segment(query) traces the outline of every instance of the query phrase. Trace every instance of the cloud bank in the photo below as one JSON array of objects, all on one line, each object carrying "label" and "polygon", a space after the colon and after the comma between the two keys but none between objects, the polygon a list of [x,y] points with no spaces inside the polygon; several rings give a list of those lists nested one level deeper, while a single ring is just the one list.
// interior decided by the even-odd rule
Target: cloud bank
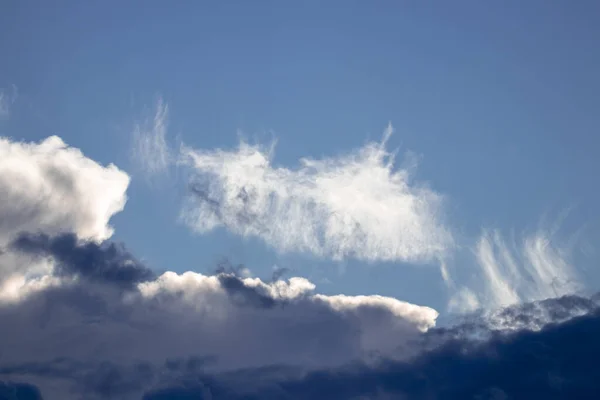
[{"label": "cloud bank", "polygon": [[183,148],[182,161],[192,167],[194,176],[190,185],[191,196],[183,214],[185,221],[197,232],[204,233],[219,227],[223,227],[238,235],[259,238],[279,252],[304,252],[337,260],[350,257],[366,261],[429,261],[442,257],[452,245],[452,236],[441,220],[442,196],[425,186],[412,181],[410,169],[394,169],[395,155],[387,151],[385,145],[393,129],[389,125],[381,143],[372,142],[353,152],[336,157],[317,160],[303,157],[299,169],[278,168],[272,164],[274,146],[264,148],[242,142],[236,150],[198,150]]},{"label": "cloud bank", "polygon": [[[242,278],[227,272],[209,276],[191,272],[180,274],[168,272],[158,276],[143,266],[121,247],[111,243],[75,242],[72,233],[54,237],[21,235],[12,242],[9,250],[37,257],[48,257],[53,266],[51,273],[59,282],[30,292],[14,301],[0,303],[0,318],[3,322],[1,339],[0,378],[23,379],[36,384],[47,398],[80,398],[114,398],[116,390],[121,398],[139,398],[142,390],[148,390],[164,382],[163,371],[170,360],[186,360],[197,357],[204,371],[219,374],[244,368],[260,368],[272,365],[287,365],[305,369],[340,366],[355,360],[368,360],[383,355],[396,359],[407,357],[409,343],[434,326],[438,313],[433,309],[379,296],[328,296],[314,293],[315,285],[303,278],[298,277],[267,283],[257,278]],[[111,388],[90,390],[86,381],[102,374],[102,368],[124,370],[128,380],[135,378],[135,371],[146,368],[154,373],[138,384],[121,388],[118,377],[107,377],[111,381],[101,382]]]}]

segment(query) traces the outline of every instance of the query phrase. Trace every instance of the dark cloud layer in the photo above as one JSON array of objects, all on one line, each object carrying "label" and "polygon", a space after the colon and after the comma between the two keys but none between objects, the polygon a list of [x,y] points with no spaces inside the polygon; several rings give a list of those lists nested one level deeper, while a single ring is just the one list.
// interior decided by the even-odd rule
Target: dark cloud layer
[{"label": "dark cloud layer", "polygon": [[24,233],[12,242],[11,247],[16,250],[39,256],[52,256],[56,262],[57,271],[54,272],[59,275],[73,275],[80,276],[93,282],[110,283],[124,287],[131,287],[138,283],[150,280],[155,278],[155,273],[135,259],[124,247],[110,241],[106,241],[100,244],[91,241],[80,243],[75,234],[70,233],[53,236],[42,234],[34,234]]},{"label": "dark cloud layer", "polygon": [[[426,353],[409,362],[382,361],[378,366],[355,365],[344,368],[314,371],[298,379],[274,379],[271,373],[259,370],[239,374],[254,375],[254,379],[238,379],[242,377],[205,377],[203,381],[159,390],[146,394],[145,400],[202,399],[264,399],[268,398],[293,399],[451,399],[594,399],[600,398],[600,368],[597,357],[600,352],[600,313],[598,308],[586,315],[574,318],[559,324],[551,324],[537,332],[525,330],[509,334],[497,334],[488,341],[479,342],[458,338],[449,341],[432,351]],[[586,298],[566,297],[552,300],[563,309],[574,302],[586,302]]]},{"label": "dark cloud layer", "polygon": [[[377,296],[325,296],[312,294],[315,285],[302,278],[264,282],[256,278],[243,278],[244,270],[221,265],[212,277],[194,273],[156,275],[121,246],[109,241],[100,243],[80,240],[73,234],[19,234],[6,250],[26,255],[25,259],[45,258],[53,265],[52,284],[33,279],[32,290],[13,300],[0,303],[0,378],[8,388],[12,381],[37,385],[45,399],[140,399],[147,391],[149,396],[155,391],[205,382],[207,388],[218,387],[222,379],[240,381],[240,377],[250,377],[253,382],[266,365],[274,365],[273,376],[290,376],[288,372],[342,364],[372,351],[389,352],[410,338],[420,336],[421,326],[430,327],[438,314],[434,310]],[[19,392],[17,399],[30,395]],[[241,376],[238,368],[248,368]]]},{"label": "dark cloud layer", "polygon": [[[434,348],[404,362],[383,359],[369,364],[358,362],[344,367],[309,370],[282,365],[217,373],[206,368],[213,361],[209,358],[169,359],[160,367],[145,364],[121,365],[108,363],[88,364],[59,359],[47,364],[26,364],[0,368],[0,373],[61,378],[77,382],[81,392],[101,398],[117,399],[145,390],[143,400],[223,399],[227,400],[276,399],[482,399],[597,399],[600,395],[600,367],[597,360],[600,350],[600,311],[595,300],[574,296],[565,296],[540,303],[514,307],[508,313],[512,319],[529,321],[541,310],[565,322],[548,324],[539,331],[523,329],[508,332],[489,330],[486,335],[475,338],[474,331],[480,331],[483,325],[470,322],[450,329],[434,329],[423,335],[423,341],[434,339],[439,343]],[[5,384],[0,384],[0,400],[3,393],[12,393],[7,399],[41,399],[35,387],[23,384]],[[588,309],[583,316],[569,317],[581,312],[582,306]]]},{"label": "dark cloud layer", "polygon": [[43,400],[39,389],[32,385],[23,383],[5,382],[0,382],[0,400]]}]

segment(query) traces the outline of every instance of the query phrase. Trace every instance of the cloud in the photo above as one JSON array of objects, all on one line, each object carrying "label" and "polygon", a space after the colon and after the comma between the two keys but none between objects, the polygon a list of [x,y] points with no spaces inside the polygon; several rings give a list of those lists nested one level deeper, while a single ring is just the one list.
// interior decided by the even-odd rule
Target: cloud
[{"label": "cloud", "polygon": [[142,392],[162,383],[173,371],[165,371],[167,360],[187,360],[191,357],[207,361],[202,366],[218,374],[243,368],[258,368],[280,364],[303,368],[333,367],[355,360],[368,360],[381,354],[394,358],[406,357],[409,342],[434,326],[438,313],[432,309],[381,296],[330,296],[314,293],[315,285],[304,278],[297,277],[269,282],[224,271],[210,276],[192,272],[181,273],[167,272],[157,276],[139,262],[123,247],[110,242],[99,243],[77,240],[73,234],[61,234],[55,236],[22,234],[7,248],[31,259],[45,258],[54,266],[46,272],[59,283],[21,294],[11,301],[0,302],[0,318],[4,324],[0,336],[3,346],[0,362],[0,377],[35,383],[45,394],[58,390],[55,398],[76,397],[84,393],[87,398],[139,398]]},{"label": "cloud", "polygon": [[16,100],[18,96],[18,91],[16,86],[13,84],[10,90],[0,88],[0,120],[4,119],[8,119],[10,116],[12,106]]},{"label": "cloud", "polygon": [[[538,331],[522,330],[507,332],[489,331],[486,340],[476,340],[461,335],[453,336],[436,347],[409,360],[383,360],[374,365],[359,363],[339,367],[300,372],[290,368],[278,367],[247,370],[218,375],[201,372],[179,383],[151,391],[144,396],[144,400],[163,400],[175,398],[220,399],[260,399],[264,398],[299,399],[455,399],[530,399],[532,392],[537,397],[546,399],[563,398],[593,399],[597,397],[600,373],[596,367],[596,355],[600,350],[597,336],[600,332],[600,312],[596,304],[587,314],[549,325]],[[549,309],[557,308],[568,309],[574,298],[564,297],[555,299]],[[453,330],[454,334],[470,327],[466,325]],[[515,307],[515,319],[521,315]],[[429,331],[432,336],[444,333]]]},{"label": "cloud", "polygon": [[386,141],[393,131],[389,125],[381,143],[372,142],[349,154],[317,160],[304,157],[298,170],[272,166],[274,147],[264,148],[242,142],[236,150],[195,150],[188,148],[182,149],[182,160],[194,168],[194,177],[190,185],[190,199],[183,213],[184,220],[197,232],[205,233],[222,226],[238,235],[259,238],[280,252],[306,252],[336,260],[351,257],[368,261],[428,261],[441,257],[452,245],[451,233],[441,222],[442,196],[425,186],[412,181],[409,168],[394,169],[395,155],[385,150]]},{"label": "cloud", "polygon": [[0,382],[0,400],[43,400],[39,389],[32,385],[23,383],[5,382]]},{"label": "cloud", "polygon": [[[223,268],[215,275],[167,272],[155,277],[123,247],[110,243],[76,242],[71,234],[52,237],[21,235],[10,248],[52,259],[56,266],[52,272],[62,283],[22,296],[17,302],[0,303],[2,354],[0,361],[0,380],[27,382],[32,393],[43,393],[45,400],[85,397],[89,399],[169,399],[176,395],[210,399],[311,398],[492,398],[501,394],[512,398],[526,392],[545,393],[552,397],[583,395],[594,381],[593,368],[582,367],[593,357],[599,327],[599,299],[568,296],[512,306],[491,314],[475,314],[455,326],[435,328],[436,311],[383,296],[326,295],[315,293],[315,285],[302,277],[266,282]],[[123,275],[113,271],[123,268]]]},{"label": "cloud", "polygon": [[57,278],[51,274],[54,265],[43,258],[34,259],[29,255],[13,251],[7,246],[23,232],[51,235],[69,233],[82,240],[100,241],[112,236],[113,230],[109,223],[111,216],[122,210],[125,204],[129,177],[113,165],[103,166],[84,156],[80,150],[68,146],[58,137],[52,136],[39,143],[23,143],[0,137],[0,232],[0,301],[17,300],[28,293],[59,284]]},{"label": "cloud", "polygon": [[[82,392],[89,398],[112,398],[158,400],[180,398],[236,400],[273,398],[290,399],[428,399],[451,398],[486,399],[514,399],[529,398],[533,392],[539,398],[567,398],[592,399],[597,397],[599,374],[596,356],[600,350],[597,338],[600,333],[600,311],[597,300],[566,296],[533,306],[545,309],[548,315],[556,315],[560,319],[535,331],[524,329],[504,331],[492,330],[484,325],[470,322],[449,329],[437,328],[422,334],[423,341],[434,340],[436,345],[418,352],[415,357],[400,360],[381,358],[374,362],[359,361],[342,365],[309,369],[280,364],[224,371],[211,369],[211,358],[191,357],[172,358],[157,364],[139,363],[121,364],[110,362],[78,362],[67,359],[59,359],[45,363],[23,363],[9,367],[0,367],[0,374],[8,374],[31,379],[60,379],[73,385],[69,396],[75,398]],[[512,307],[508,315],[516,321],[531,317],[530,306]],[[572,308],[587,304],[587,313],[573,317]],[[560,315],[567,313],[572,317],[561,320]],[[28,385],[29,390],[38,394],[35,387]]]},{"label": "cloud", "polygon": [[135,124],[133,134],[133,143],[132,156],[139,169],[148,176],[151,177],[165,172],[174,160],[167,142],[169,107],[160,96],[156,102],[155,109],[152,117],[147,117]]},{"label": "cloud", "polygon": [[56,276],[67,275],[81,276],[93,282],[103,282],[108,281],[120,286],[131,287],[138,283],[153,279],[155,275],[152,271],[138,261],[121,246],[111,243],[98,244],[94,242],[78,243],[77,237],[73,234],[64,234],[54,237],[50,237],[45,234],[21,234],[11,245],[12,249],[32,255],[43,257],[52,257],[55,262],[56,268],[52,271]]},{"label": "cloud", "polygon": [[[114,166],[102,167],[54,137],[37,144],[24,144],[0,140],[0,187],[12,201],[1,205],[0,304],[0,398],[35,399],[137,399],[156,400],[176,398],[227,399],[278,398],[290,399],[409,398],[516,398],[532,392],[544,398],[590,398],[600,378],[595,367],[600,323],[597,298],[565,296],[508,307],[495,312],[472,314],[456,326],[436,327],[437,311],[384,296],[325,295],[316,292],[315,284],[300,276],[283,280],[277,273],[269,282],[243,273],[245,269],[220,267],[213,276],[192,272],[152,272],[123,246],[110,241],[109,217],[123,208],[129,177]],[[482,274],[499,277],[488,286],[493,302],[513,293],[520,300],[554,293],[550,277],[567,270],[563,251],[546,235],[539,233],[523,240],[521,252],[510,252],[499,236],[482,235],[480,259],[493,267]],[[360,170],[370,151],[383,151],[380,144],[371,144],[357,154],[327,161],[307,161],[299,172],[264,167],[261,182],[285,182],[281,190],[294,192],[332,180],[324,186],[341,195],[344,179],[382,179],[374,186],[400,181],[389,169],[377,175],[375,166],[365,177],[345,176],[351,156]],[[292,195],[275,199],[291,208],[313,201],[312,210],[318,209],[315,199],[329,198],[318,190],[299,201]],[[510,278],[528,272],[535,289],[500,284]],[[392,195],[417,202],[416,189],[436,198],[430,191],[407,186],[402,194]],[[330,241],[319,242],[320,255],[346,256],[350,254],[333,252]],[[360,219],[367,210],[338,207]],[[395,203],[384,189],[381,201],[383,208]],[[367,240],[358,251],[372,251]],[[479,301],[464,293],[467,302]],[[365,231],[379,238],[378,231]],[[303,211],[310,220],[313,211]],[[288,215],[274,207],[279,216]],[[255,197],[249,204],[259,205]]]},{"label": "cloud", "polygon": [[41,232],[52,234],[64,232],[75,233],[78,237],[95,240],[102,240],[111,236],[113,231],[108,222],[112,215],[122,210],[126,201],[125,193],[129,183],[129,177],[112,164],[105,167],[84,156],[80,150],[67,146],[58,136],[52,136],[39,143],[26,143],[16,142],[0,137],[0,196],[3,200],[0,206],[0,245],[6,244],[16,232]]},{"label": "cloud", "polygon": [[498,230],[483,231],[477,242],[474,252],[480,272],[473,287],[462,287],[451,300],[449,306],[453,311],[470,311],[480,306],[490,309],[494,309],[519,303],[545,299],[574,293],[582,288],[575,270],[568,260],[570,255],[569,246],[560,242],[555,230],[540,229],[532,234],[523,236],[519,242],[505,240]]}]

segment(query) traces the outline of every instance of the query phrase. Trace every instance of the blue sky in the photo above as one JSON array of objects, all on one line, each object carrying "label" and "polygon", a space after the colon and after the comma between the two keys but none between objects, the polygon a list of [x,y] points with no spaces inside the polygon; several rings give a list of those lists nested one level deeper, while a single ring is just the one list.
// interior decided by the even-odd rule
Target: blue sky
[{"label": "blue sky", "polygon": [[[120,2],[8,0],[0,3],[0,399],[71,400],[272,399],[408,398],[413,399],[520,398],[534,392],[541,398],[597,398],[600,391],[597,360],[600,326],[599,212],[600,84],[600,4],[596,1],[310,1],[166,1]],[[223,269],[223,261],[244,267]]]},{"label": "blue sky", "polygon": [[444,310],[452,291],[441,277],[437,261],[417,266],[403,260],[367,263],[351,257],[341,262],[308,254],[283,254],[256,238],[244,238],[223,229],[196,235],[178,219],[185,187],[182,176],[172,168],[170,178],[149,181],[131,159],[133,126],[153,111],[158,96],[169,106],[168,139],[172,145],[179,139],[195,149],[235,148],[239,131],[264,144],[277,137],[274,165],[294,170],[302,157],[332,157],[358,149],[369,140],[379,140],[390,120],[395,129],[387,148],[400,148],[399,163],[405,150],[418,154],[420,162],[414,178],[445,197],[443,216],[457,244],[447,261],[460,284],[479,269],[472,252],[483,229],[497,229],[505,235],[549,227],[568,208],[559,238],[568,243],[571,234],[583,230],[571,257],[589,290],[597,289],[600,275],[594,270],[599,258],[593,250],[600,236],[597,206],[600,196],[595,176],[600,167],[598,148],[600,69],[596,2],[462,2],[427,4],[415,2],[265,2],[179,2],[177,6],[158,1],[124,4],[120,2],[64,2],[55,6],[27,0],[0,5],[0,85],[10,102],[10,116],[0,121],[0,135],[33,142],[54,134],[102,164],[113,163],[132,176],[126,208],[112,219],[116,238],[156,269],[211,271],[221,257],[247,265],[256,276],[269,277],[273,263],[293,270],[293,275],[309,277],[323,293],[382,294]]}]

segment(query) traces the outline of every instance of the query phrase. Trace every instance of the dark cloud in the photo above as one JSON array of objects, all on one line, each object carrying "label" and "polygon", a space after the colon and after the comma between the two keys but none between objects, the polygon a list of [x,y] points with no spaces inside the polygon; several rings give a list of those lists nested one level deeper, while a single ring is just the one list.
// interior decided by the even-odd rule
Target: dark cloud
[{"label": "dark cloud", "polygon": [[[204,377],[200,384],[181,385],[148,393],[144,400],[201,399],[262,399],[266,398],[295,399],[428,399],[600,399],[600,367],[597,362],[600,351],[600,313],[597,308],[583,316],[575,317],[563,323],[551,324],[540,331],[521,330],[517,332],[492,335],[491,339],[477,342],[469,339],[455,338],[434,349],[419,356],[409,362],[382,361],[376,366],[358,364],[342,368],[313,371],[300,378],[282,379],[273,378],[259,369],[254,372],[254,379],[244,379],[237,387],[229,377]],[[552,299],[557,308],[563,309],[574,303],[587,303],[585,299],[572,297]]]},{"label": "dark cloud", "polygon": [[79,242],[75,234],[63,234],[55,236],[49,236],[45,234],[34,234],[24,233],[12,242],[11,248],[28,254],[42,256],[51,256],[57,261],[58,275],[77,275],[85,278],[93,282],[106,282],[129,288],[138,283],[156,278],[154,272],[135,259],[124,247],[108,241],[98,244],[94,242]]},{"label": "dark cloud", "polygon": [[0,400],[44,400],[38,388],[33,385],[28,384],[24,383],[4,382],[0,382]]},{"label": "dark cloud", "polygon": [[[555,323],[550,322],[538,331],[523,329],[511,331],[490,329],[482,335],[486,323],[470,321],[452,328],[436,328],[424,334],[423,341],[415,340],[415,346],[422,346],[422,352],[410,360],[398,361],[382,358],[370,363],[356,362],[341,367],[307,368],[280,365],[219,372],[212,369],[215,359],[210,357],[170,358],[159,366],[142,363],[136,363],[125,366],[109,362],[90,364],[60,360],[47,364],[32,363],[0,369],[0,374],[69,378],[82,392],[102,398],[142,398],[146,400],[201,399],[247,400],[258,399],[420,399],[597,399],[600,395],[600,368],[596,359],[600,353],[600,310],[594,301],[582,297],[567,296],[512,308],[508,314],[517,322],[529,319],[533,309],[544,309],[550,315],[562,320],[568,314],[568,320]],[[438,344],[428,349],[422,344],[429,339]],[[573,317],[583,307],[587,307],[585,314]]]},{"label": "dark cloud", "polygon": [[[116,243],[79,242],[74,235],[20,235],[9,249],[56,260],[58,277],[75,276],[85,278],[36,291],[13,303],[0,303],[0,378],[37,385],[4,383],[0,388],[0,396],[14,398],[57,399],[136,399],[155,400],[178,399],[462,399],[597,398],[600,393],[600,367],[596,367],[600,346],[600,324],[599,297],[568,296],[510,307],[488,315],[473,315],[455,326],[418,331],[415,320],[431,318],[429,311],[390,299],[312,296],[309,282],[298,278],[268,283],[241,277],[242,268],[221,264],[215,276],[166,274],[159,278]],[[156,288],[158,294],[145,294],[139,283],[147,289]],[[412,317],[402,317],[403,306]],[[53,386],[58,382],[62,384],[60,391]]]},{"label": "dark cloud", "polygon": [[243,281],[237,276],[225,274],[220,274],[218,277],[222,287],[228,294],[231,300],[236,304],[244,306],[244,305],[262,308],[270,308],[276,305],[277,301],[270,296],[262,293],[259,289],[245,285]]}]

